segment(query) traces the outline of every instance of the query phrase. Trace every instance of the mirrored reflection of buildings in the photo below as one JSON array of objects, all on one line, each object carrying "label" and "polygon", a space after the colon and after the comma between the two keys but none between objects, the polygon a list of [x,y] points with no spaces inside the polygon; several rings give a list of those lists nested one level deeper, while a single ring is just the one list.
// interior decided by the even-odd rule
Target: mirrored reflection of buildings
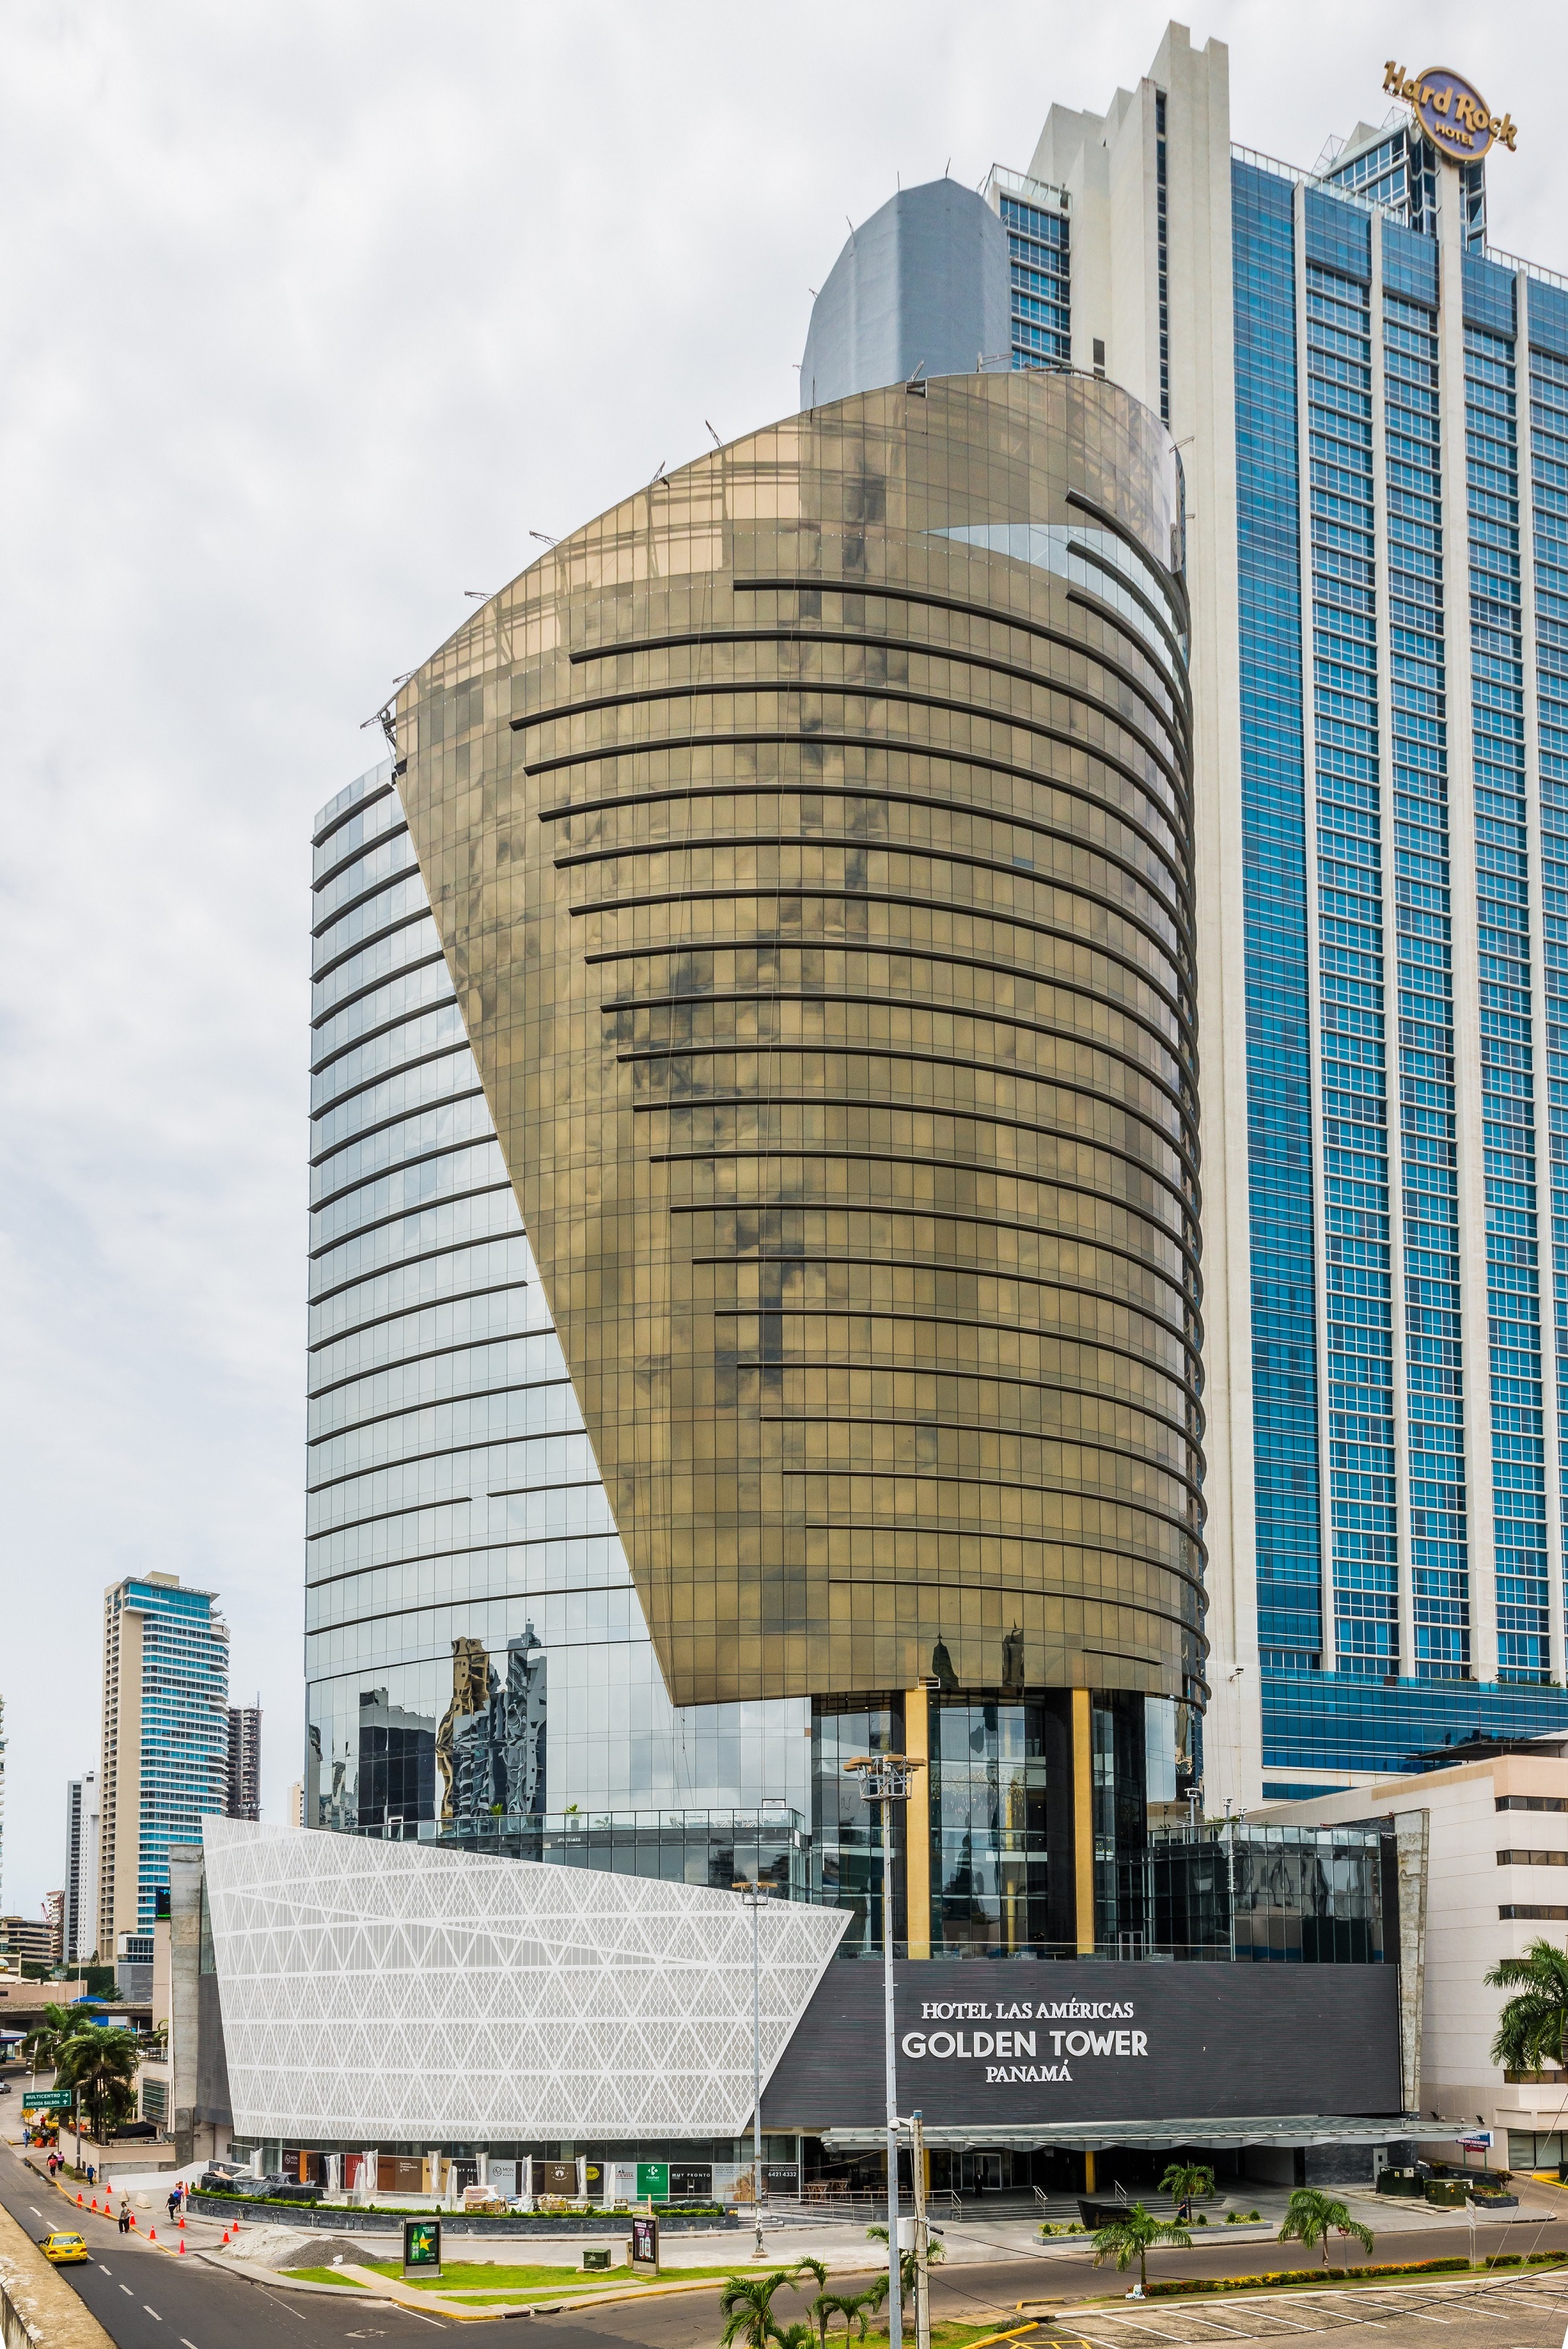
[{"label": "mirrored reflection of buildings", "polygon": [[316,821],[315,852],[307,1672],[310,1685],[305,1824],[386,1837],[442,1837],[491,1850],[608,1853],[615,1863],[727,1886],[739,1870],[789,1871],[810,1806],[809,1704],[754,1702],[676,1710],[665,1694],[501,1156],[387,761],[340,793]]}]

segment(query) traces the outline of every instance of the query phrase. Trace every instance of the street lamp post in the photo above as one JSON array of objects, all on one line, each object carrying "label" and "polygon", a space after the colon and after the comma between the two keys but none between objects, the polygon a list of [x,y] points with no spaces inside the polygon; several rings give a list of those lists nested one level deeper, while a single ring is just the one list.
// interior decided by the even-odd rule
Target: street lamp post
[{"label": "street lamp post", "polygon": [[889,2349],[903,2349],[898,2173],[899,2131],[897,2099],[893,1952],[893,1804],[910,1799],[923,1758],[887,1754],[860,1758],[844,1764],[846,1771],[858,1775],[863,1799],[879,1810],[882,1829],[884,2047],[886,2110],[890,2321]]},{"label": "street lamp post", "polygon": [[763,2182],[760,2113],[759,1945],[759,1910],[771,1895],[772,1888],[743,1878],[733,1885],[751,1911],[753,1949],[754,1993],[753,2001],[754,2161],[753,2200],[755,2237],[752,2259],[760,2260],[766,2258],[760,2213]]}]

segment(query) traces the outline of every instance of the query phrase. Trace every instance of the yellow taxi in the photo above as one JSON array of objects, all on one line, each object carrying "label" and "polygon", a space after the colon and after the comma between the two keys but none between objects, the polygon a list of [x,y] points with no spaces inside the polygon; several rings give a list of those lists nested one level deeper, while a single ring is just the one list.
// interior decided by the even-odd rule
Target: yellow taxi
[{"label": "yellow taxi", "polygon": [[53,2263],[59,2264],[87,2261],[90,2259],[90,2253],[83,2237],[78,2233],[63,2231],[53,2233],[43,2239],[40,2248],[46,2259]]}]

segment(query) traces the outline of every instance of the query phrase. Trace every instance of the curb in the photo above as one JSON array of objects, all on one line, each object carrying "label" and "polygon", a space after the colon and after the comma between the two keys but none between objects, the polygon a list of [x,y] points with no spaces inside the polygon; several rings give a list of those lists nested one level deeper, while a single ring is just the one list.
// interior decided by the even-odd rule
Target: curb
[{"label": "curb", "polygon": [[[107,2206],[101,2212],[74,2200],[72,2189],[36,2167],[25,2154],[19,2154],[23,2165],[42,2185],[61,2195],[71,2210],[78,2212],[82,2220],[96,2218],[113,2221],[114,2214]],[[132,2230],[142,2246],[173,2257],[205,2258],[211,2254],[190,2244],[182,2255],[176,2242],[158,2241],[154,2229],[144,2233],[138,2228]]]}]

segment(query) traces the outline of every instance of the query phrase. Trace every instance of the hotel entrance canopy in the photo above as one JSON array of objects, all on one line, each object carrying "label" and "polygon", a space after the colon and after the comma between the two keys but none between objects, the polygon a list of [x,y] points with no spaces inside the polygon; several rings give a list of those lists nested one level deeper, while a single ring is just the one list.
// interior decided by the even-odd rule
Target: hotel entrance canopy
[{"label": "hotel entrance canopy", "polygon": [[[1424,2141],[1459,2139],[1471,2125],[1448,2120],[1428,2122],[1414,2115],[1371,2117],[1314,2115],[1249,2117],[1233,2116],[1111,2121],[1100,2124],[1017,2126],[994,2127],[931,2126],[923,2130],[927,2147],[965,2150],[1009,2148],[1024,2152],[1047,2148],[1096,2153],[1114,2147],[1157,2150],[1178,2147],[1207,2150],[1231,2150],[1255,2146],[1288,2147],[1346,2144],[1380,2144],[1417,2137]],[[821,2133],[824,2149],[847,2152],[879,2150],[886,2144],[886,2132],[862,2128],[828,2128]]]}]

